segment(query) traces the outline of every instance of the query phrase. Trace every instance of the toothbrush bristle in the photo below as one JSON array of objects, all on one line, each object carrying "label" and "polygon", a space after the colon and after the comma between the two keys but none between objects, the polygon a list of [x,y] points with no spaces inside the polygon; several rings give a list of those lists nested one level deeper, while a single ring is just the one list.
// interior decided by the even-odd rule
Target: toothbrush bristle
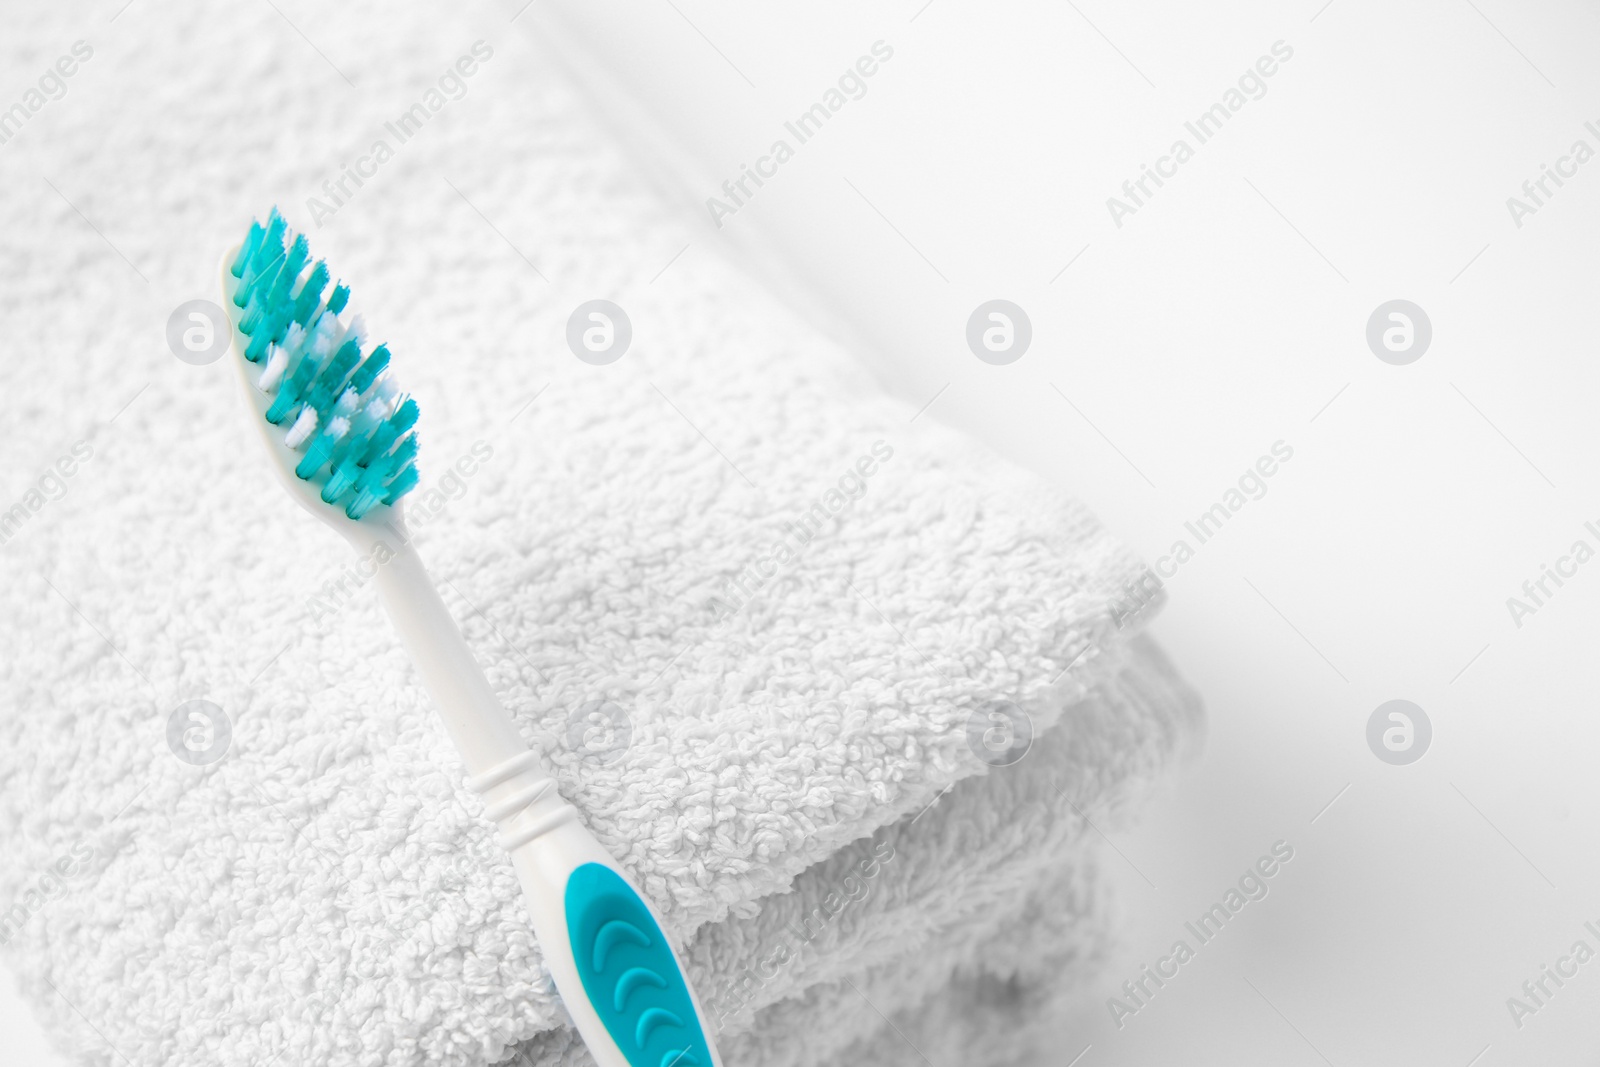
[{"label": "toothbrush bristle", "polygon": [[263,369],[256,380],[261,391],[272,398],[265,414],[267,421],[283,430],[285,443],[301,454],[294,473],[317,487],[324,502],[341,507],[351,519],[360,519],[378,505],[392,505],[418,484],[417,404],[393,384],[388,346],[379,344],[362,354],[368,338],[358,315],[343,319],[351,293],[342,281],[327,289],[332,276],[324,260],[312,262],[307,235],[291,233],[283,216],[274,207],[265,224],[254,220],[228,270],[238,282],[233,301],[243,357]]}]

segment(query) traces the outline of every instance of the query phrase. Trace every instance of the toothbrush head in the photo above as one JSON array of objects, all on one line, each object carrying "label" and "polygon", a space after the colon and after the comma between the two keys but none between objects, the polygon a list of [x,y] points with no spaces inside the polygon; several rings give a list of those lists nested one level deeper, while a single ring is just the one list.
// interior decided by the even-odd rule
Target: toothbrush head
[{"label": "toothbrush head", "polygon": [[311,262],[307,236],[293,234],[275,207],[264,224],[254,220],[242,243],[224,257],[221,270],[223,304],[232,325],[233,358],[258,425],[285,486],[311,511],[332,524],[380,518],[418,483],[417,403],[398,389],[389,372],[390,354],[386,345],[369,346],[365,323],[349,310],[350,289],[341,282],[335,285],[325,261]]}]

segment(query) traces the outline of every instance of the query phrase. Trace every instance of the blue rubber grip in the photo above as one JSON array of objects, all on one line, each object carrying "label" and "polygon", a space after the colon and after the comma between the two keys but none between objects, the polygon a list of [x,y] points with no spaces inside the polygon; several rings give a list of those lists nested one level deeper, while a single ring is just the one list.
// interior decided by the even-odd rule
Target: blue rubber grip
[{"label": "blue rubber grip", "polygon": [[632,1067],[712,1067],[712,1057],[685,980],[667,941],[648,909],[625,880],[603,864],[589,863],[576,868],[566,884],[564,901],[573,956],[589,1001]]}]

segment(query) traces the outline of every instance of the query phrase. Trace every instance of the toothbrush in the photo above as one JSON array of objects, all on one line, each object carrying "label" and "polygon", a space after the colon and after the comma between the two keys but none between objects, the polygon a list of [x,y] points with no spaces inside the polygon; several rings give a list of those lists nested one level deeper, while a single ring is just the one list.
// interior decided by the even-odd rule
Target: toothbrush
[{"label": "toothbrush", "polygon": [[311,262],[307,237],[292,234],[275,208],[265,224],[253,222],[243,243],[224,256],[221,267],[222,300],[231,324],[233,358],[247,404],[280,479],[294,499],[341,535],[358,551],[383,560],[374,580],[406,650],[438,708],[468,772],[467,788],[480,796],[521,881],[530,918],[558,992],[599,1067],[721,1067],[705,1018],[653,910],[557,791],[552,777],[515,729],[450,616],[404,530],[401,498],[417,484],[417,403],[399,391],[389,372],[387,346],[369,347],[365,324],[347,308],[351,292],[342,282],[328,289],[332,277],[324,261]]}]

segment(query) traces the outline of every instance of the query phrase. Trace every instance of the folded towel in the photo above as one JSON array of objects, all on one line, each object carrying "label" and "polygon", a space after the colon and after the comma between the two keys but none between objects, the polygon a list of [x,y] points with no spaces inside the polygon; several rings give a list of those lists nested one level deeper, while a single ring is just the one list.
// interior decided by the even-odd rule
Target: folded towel
[{"label": "folded towel", "polygon": [[[596,834],[640,880],[705,988],[760,961],[771,916],[824,887],[865,836],[905,832],[907,855],[956,841],[959,829],[921,812],[944,790],[984,770],[968,727],[998,700],[1025,710],[1041,750],[1081,752],[1061,786],[1092,814],[1163,759],[1196,722],[1192,696],[1132,647],[1144,569],[1078,505],[879,393],[843,354],[710,255],[678,252],[692,237],[647,193],[561,89],[518,68],[516,44],[492,39],[475,79],[315,233],[420,399],[428,470],[412,509],[418,544],[507,706]],[[276,200],[306,225],[302,204],[482,36],[448,18],[373,7],[323,12],[314,28],[362,88],[339,106],[346,84],[270,6],[225,17],[135,4],[74,78],[69,98],[36,115],[5,152],[52,180],[0,204],[0,317],[14,352],[47,354],[48,364],[1,361],[3,497],[28,513],[0,547],[11,610],[0,621],[0,918],[7,956],[50,1027],[92,1062],[482,1065],[526,1042],[536,1059],[581,1062],[529,931],[513,875],[355,560],[284,498],[255,454],[225,367],[180,364],[156,340],[174,306],[213,295],[214,262],[245,211]],[[900,966],[875,933],[800,967],[728,1018],[730,1040],[781,1048],[784,1012],[857,971]],[[897,911],[887,882],[876,900],[898,928],[971,934],[986,885],[972,878],[952,904],[919,862]],[[581,363],[563,342],[572,309],[597,297],[626,306],[633,347],[610,367]],[[196,767],[168,747],[172,713],[194,697],[220,705],[232,734],[222,758]],[[8,70],[49,62],[35,46],[74,34],[43,8],[0,45]],[[76,457],[60,493],[29,494],[61,455]],[[1005,790],[1036,753],[971,785]],[[1063,816],[1052,849],[1080,835]],[[1032,877],[1017,859],[1011,893]]]},{"label": "folded towel", "polygon": [[[946,1045],[954,1038],[963,1044],[987,1029],[972,1008],[985,1001],[997,1004],[1038,1004],[1092,974],[1109,930],[1103,919],[1103,893],[1091,860],[1036,884],[1024,905],[997,913],[979,912],[968,923],[891,964],[877,966],[839,982],[824,984],[771,1010],[755,1033],[727,1041],[729,1058],[741,1063],[778,1064],[822,1064],[845,1058],[853,1046],[883,1044],[865,1062],[877,1064],[894,1049],[914,1060],[936,1052],[938,1062],[995,1062],[989,1053],[967,1060]],[[926,1010],[958,990],[977,1002],[956,1008],[952,1027],[929,1030]]]},{"label": "folded towel", "polygon": [[[888,827],[800,878],[793,894],[762,901],[760,949],[739,954],[754,959],[761,1008],[751,1029],[727,1044],[739,1062],[781,1065],[838,1062],[897,1062],[882,1049],[840,1055],[853,1042],[870,1044],[874,1033],[911,1062],[926,1048],[938,1049],[938,1061],[991,1063],[1021,1062],[1038,1049],[1021,1038],[1038,1030],[1018,1020],[1074,990],[1094,974],[1110,928],[1101,878],[1098,834],[1086,833],[1085,818],[1110,829],[1128,803],[1139,800],[1178,746],[1194,738],[1197,706],[1151,644],[1140,642],[1140,661],[1077,708],[1021,764],[955,785],[935,809]],[[863,850],[894,855],[881,887],[870,888],[859,911],[843,910],[837,922],[817,923],[817,901],[844,881],[838,867]],[[786,942],[793,946],[818,926],[822,929],[796,955],[808,965],[786,969],[764,966]],[[725,939],[729,924],[704,930],[693,947]],[[1016,1031],[1015,1040],[995,1041],[997,1027]],[[952,1008],[951,989],[964,1000]]]},{"label": "folded towel", "polygon": [[[1159,773],[1195,734],[1197,705],[1151,642],[1139,640],[1129,667],[1069,710],[1058,728],[1044,735],[1018,764],[958,783],[933,807],[879,830],[803,873],[789,893],[766,897],[756,915],[703,928],[690,945],[690,960],[714,977],[704,991],[725,1022],[738,1029],[752,1012],[871,967],[909,958],[923,972],[933,971],[932,954],[982,929],[982,918],[1017,911],[1065,858],[1088,863],[1087,840],[1098,840],[1085,821],[1112,828],[1128,805],[1143,798]],[[1061,919],[1072,918],[1077,910],[1064,898]],[[1079,925],[1094,926],[1099,917],[1083,914]],[[956,952],[951,966],[967,958]]]},{"label": "folded towel", "polygon": [[[707,1009],[722,1031],[726,1059],[779,1067],[825,1062],[850,1043],[873,1035],[889,1012],[914,1009],[937,988],[962,975],[998,975],[1027,986],[1029,1002],[1063,984],[1086,979],[1098,946],[1109,932],[1097,875],[1097,837],[1085,824],[1113,828],[1126,807],[1144,797],[1162,769],[1194,738],[1198,706],[1152,643],[1138,638],[1130,666],[1079,704],[1016,765],[958,782],[937,803],[841,850],[798,876],[791,890],[762,899],[756,912],[700,928],[685,955]],[[561,1031],[525,1043],[518,1049],[527,1064],[567,1062],[571,1032]],[[1017,925],[1025,915],[1031,932],[1000,936]]]}]

